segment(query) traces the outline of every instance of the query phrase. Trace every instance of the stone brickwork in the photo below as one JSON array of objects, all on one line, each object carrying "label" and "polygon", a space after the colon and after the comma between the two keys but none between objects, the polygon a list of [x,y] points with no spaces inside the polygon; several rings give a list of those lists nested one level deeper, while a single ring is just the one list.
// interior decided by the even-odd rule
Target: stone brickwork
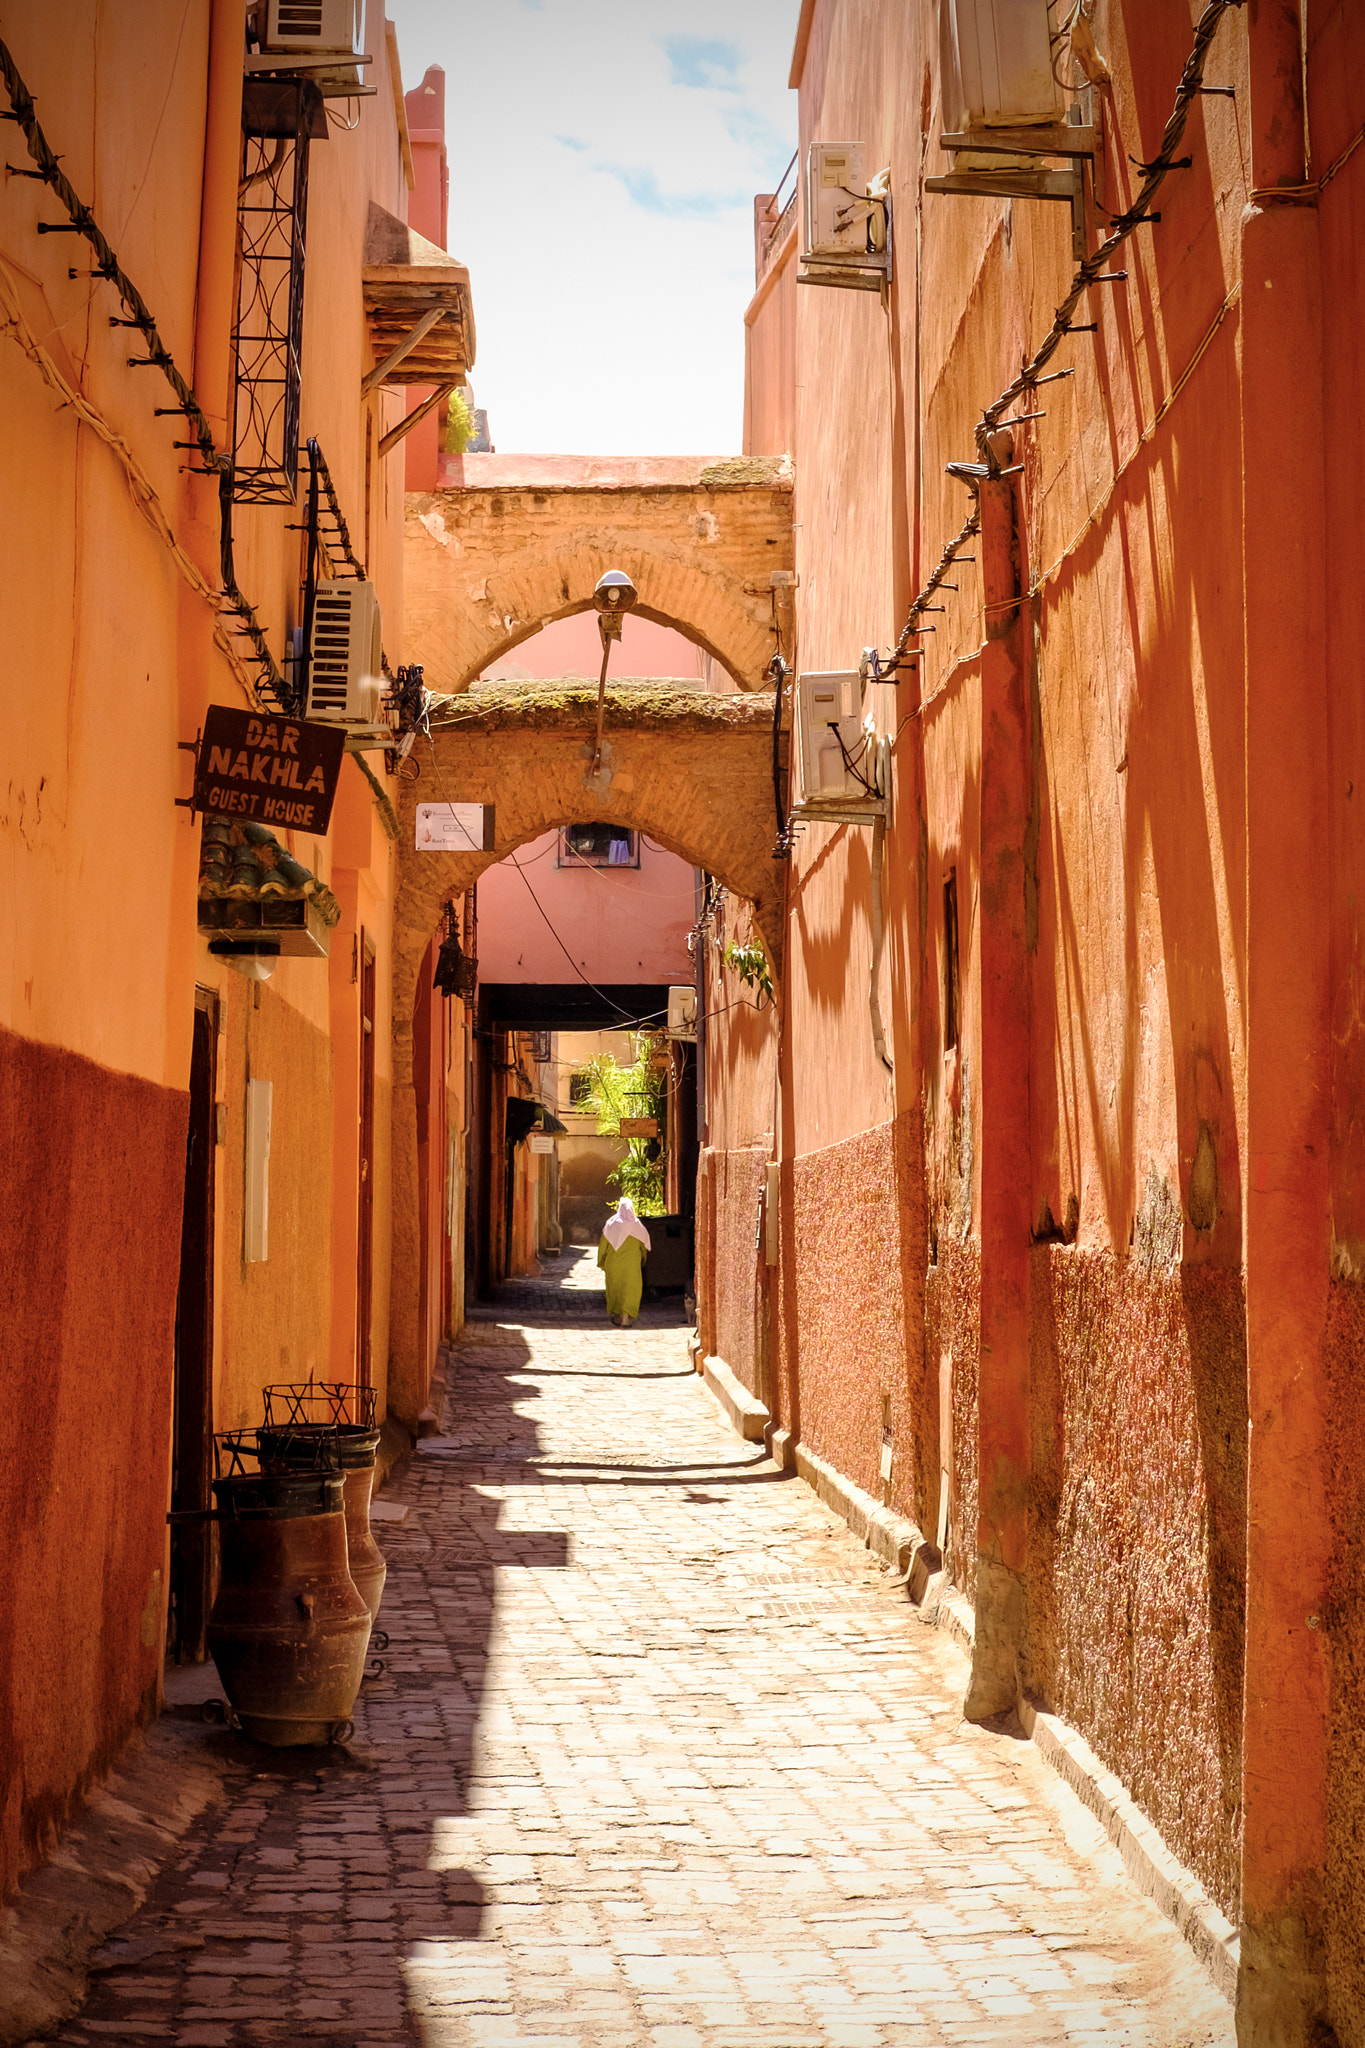
[{"label": "stone brickwork", "polygon": [[428,685],[439,691],[462,691],[493,662],[548,623],[588,609],[597,579],[608,569],[623,569],[637,585],[639,615],[683,632],[713,656],[743,689],[758,689],[773,653],[791,654],[792,471],[784,460],[674,458],[624,461],[487,456],[462,459],[459,487],[408,495],[405,542],[405,643],[409,659],[423,664]]},{"label": "stone brickwork", "polygon": [[[559,824],[605,820],[637,829],[690,864],[706,868],[736,894],[750,900],[775,970],[781,963],[783,865],[771,858],[776,829],[772,782],[772,696],[721,697],[682,687],[631,685],[609,691],[600,768],[593,774],[597,690],[579,684],[476,686],[452,717],[410,753],[403,793],[393,951],[393,1295],[390,1330],[390,1406],[411,1424],[426,1403],[426,1372],[417,1320],[420,1225],[417,1198],[417,1122],[412,1080],[412,1019],[419,966],[447,902],[469,888],[486,868]],[[495,808],[495,845],[486,852],[459,854],[416,850],[416,806],[429,802],[478,802]],[[779,735],[779,760],[785,776],[786,734]]]}]

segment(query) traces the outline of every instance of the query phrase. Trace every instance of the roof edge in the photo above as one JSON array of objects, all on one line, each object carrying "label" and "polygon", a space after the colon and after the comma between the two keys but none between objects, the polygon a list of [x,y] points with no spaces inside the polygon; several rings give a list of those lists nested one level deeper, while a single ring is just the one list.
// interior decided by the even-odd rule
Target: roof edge
[{"label": "roof edge", "polygon": [[793,50],[788,82],[791,89],[800,89],[817,0],[802,0]]}]

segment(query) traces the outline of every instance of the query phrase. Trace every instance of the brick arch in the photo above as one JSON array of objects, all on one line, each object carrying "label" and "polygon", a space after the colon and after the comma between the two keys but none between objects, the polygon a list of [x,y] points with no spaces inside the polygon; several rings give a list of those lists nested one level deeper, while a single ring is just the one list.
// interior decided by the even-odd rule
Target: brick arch
[{"label": "brick arch", "polygon": [[461,692],[488,666],[547,624],[587,608],[597,579],[609,568],[623,568],[637,585],[641,615],[686,634],[719,662],[743,689],[759,689],[771,654],[791,651],[792,483],[790,467],[778,460],[602,459],[492,456],[462,457],[447,465],[448,487],[407,497],[404,634],[407,659],[422,663],[431,689]]},{"label": "brick arch", "polygon": [[[485,869],[551,829],[571,822],[613,821],[640,831],[749,900],[776,972],[780,967],[785,863],[773,860],[772,696],[716,697],[695,689],[635,685],[609,690],[602,769],[591,774],[596,708],[595,687],[476,685],[458,711],[459,722],[435,726],[431,749],[414,749],[408,764],[421,770],[402,790],[392,968],[392,1200],[393,1234],[389,1385],[391,1410],[412,1426],[427,1403],[427,1371],[419,1325],[420,1230],[417,1109],[412,1074],[412,1021],[418,971],[447,900],[469,887]],[[485,853],[419,854],[415,844],[417,803],[474,801],[495,806],[495,843]]]},{"label": "brick arch", "polygon": [[[636,601],[632,614],[675,631],[698,646],[722,667],[740,687],[751,687],[744,678],[736,675],[716,639],[686,618],[665,613],[642,601]],[[592,609],[591,597],[574,600],[533,623],[521,623],[488,651],[480,655],[476,675],[534,637],[547,626]],[[769,630],[769,654],[779,650],[771,624]],[[629,573],[634,573],[639,565],[624,564],[616,558],[606,566],[626,566]],[[434,682],[429,672],[425,678],[429,687],[440,690],[446,686]],[[622,663],[618,651],[613,657],[613,673]],[[705,591],[697,591],[698,602],[703,602]]]},{"label": "brick arch", "polygon": [[[410,1078],[412,1009],[418,968],[447,901],[469,888],[484,870],[559,825],[602,820],[644,832],[665,849],[717,876],[735,894],[749,900],[775,969],[781,963],[783,865],[771,858],[776,829],[772,790],[771,697],[719,698],[694,690],[633,686],[609,691],[601,773],[591,777],[596,692],[581,686],[483,685],[469,692],[478,711],[454,725],[435,728],[432,749],[409,756],[420,773],[404,785],[393,953],[393,1037],[396,1081]],[[486,853],[437,854],[415,850],[416,804],[443,801],[481,802],[494,806],[496,842]]]}]

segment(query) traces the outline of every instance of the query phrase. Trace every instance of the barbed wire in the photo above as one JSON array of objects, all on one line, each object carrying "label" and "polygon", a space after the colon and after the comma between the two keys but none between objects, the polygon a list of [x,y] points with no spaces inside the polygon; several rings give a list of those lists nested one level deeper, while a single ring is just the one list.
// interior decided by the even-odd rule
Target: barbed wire
[{"label": "barbed wire", "polygon": [[[1039,383],[1074,374],[1070,369],[1044,374],[1071,329],[1072,316],[1084,293],[1098,281],[1112,258],[1140,224],[1151,219],[1150,207],[1169,172],[1178,166],[1176,156],[1194,99],[1200,95],[1207,52],[1225,13],[1242,5],[1244,0],[1211,0],[1200,17],[1156,156],[1139,167],[1144,175],[1136,197],[1123,214],[1112,217],[1111,233],[1076,268],[1067,296],[1055,312],[1053,324],[1023,369],[984,410],[975,430],[978,462],[946,465],[979,498],[979,484],[1013,473],[1020,465],[1003,466],[995,442],[1002,428],[1010,426],[1004,415],[1019,398],[1034,391]],[[910,640],[929,629],[917,625],[962,549],[980,529],[980,511],[976,506],[956,538],[948,543],[930,577],[910,605],[906,623],[882,673],[892,672],[906,658]]]}]

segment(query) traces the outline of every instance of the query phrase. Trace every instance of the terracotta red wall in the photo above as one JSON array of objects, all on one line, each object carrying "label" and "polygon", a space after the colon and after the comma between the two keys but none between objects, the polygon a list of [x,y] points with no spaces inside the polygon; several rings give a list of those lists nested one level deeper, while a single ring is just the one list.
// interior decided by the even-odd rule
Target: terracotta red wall
[{"label": "terracotta red wall", "polygon": [[1365,1412],[1361,1400],[1361,1362],[1365,1355],[1365,1291],[1355,1282],[1338,1282],[1331,1287],[1326,1356],[1333,1451],[1330,1501],[1337,1546],[1332,1602],[1324,1619],[1330,1632],[1333,1663],[1334,1726],[1329,1785],[1330,1836],[1325,1888],[1329,1978],[1333,1994],[1332,2018],[1343,2043],[1365,2042],[1365,1932],[1362,1928],[1360,1874],[1361,1843],[1365,1840],[1365,1777],[1360,1770],[1360,1731],[1365,1725],[1365,1607],[1360,1590],[1365,1581]]},{"label": "terracotta red wall", "polygon": [[0,1030],[0,1158],[42,1161],[42,1175],[0,1174],[0,1386],[0,1527],[6,1531],[4,1626],[0,1628],[0,1780],[0,1897],[48,1848],[73,1799],[109,1767],[129,1733],[156,1710],[164,1634],[166,1531],[158,1504],[168,1499],[171,1387],[188,1096]]},{"label": "terracotta red wall", "polygon": [[1030,1691],[1085,1734],[1145,1809],[1175,1853],[1199,1871],[1223,1910],[1236,1917],[1239,1884],[1247,1421],[1244,1300],[1239,1274],[1179,1267],[1148,1249],[1126,1260],[1065,1246],[1038,1246],[1032,1254],[1033,1513],[1030,1534]]},{"label": "terracotta red wall", "polygon": [[[905,1116],[784,1164],[782,1191],[783,1268],[781,1277],[777,1384],[781,1420],[810,1447],[867,1492],[913,1518],[923,1514],[924,1481],[919,1422],[923,1399],[923,1329],[919,1275],[922,1257],[923,1200],[915,1118]],[[893,1431],[893,1470],[888,1490],[879,1473],[884,1425]]]}]

